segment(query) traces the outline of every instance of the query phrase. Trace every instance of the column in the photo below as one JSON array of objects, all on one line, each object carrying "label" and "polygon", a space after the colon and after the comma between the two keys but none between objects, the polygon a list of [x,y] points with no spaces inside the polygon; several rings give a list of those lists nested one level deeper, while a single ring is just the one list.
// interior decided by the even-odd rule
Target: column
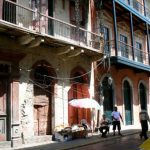
[{"label": "column", "polygon": [[113,18],[114,28],[115,42],[115,55],[118,56],[118,46],[117,39],[118,41],[117,29],[117,25],[116,14],[115,1],[115,0],[112,1],[113,7]]},{"label": "column", "polygon": [[135,56],[134,45],[134,39],[133,26],[133,22],[132,13],[130,11],[130,25],[131,37],[132,51],[132,56],[133,60],[135,60]]},{"label": "column", "polygon": [[149,34],[149,27],[147,22],[146,24],[147,36],[147,46],[148,58],[148,62],[150,66],[150,46],[149,39],[150,41]]}]

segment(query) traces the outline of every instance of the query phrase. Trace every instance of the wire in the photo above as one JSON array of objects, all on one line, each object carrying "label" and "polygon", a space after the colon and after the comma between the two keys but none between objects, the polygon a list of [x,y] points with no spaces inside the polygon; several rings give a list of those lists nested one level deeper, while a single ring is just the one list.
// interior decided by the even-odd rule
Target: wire
[{"label": "wire", "polygon": [[[41,75],[43,74],[38,73],[39,76],[50,78],[58,80],[71,80],[75,79],[80,78],[90,73],[91,73],[92,70],[89,71],[79,76],[74,77],[70,78],[61,78],[53,76],[45,75]],[[94,70],[103,63],[103,62],[105,58],[101,58],[99,61],[101,62],[94,68],[93,67]],[[23,69],[22,68],[22,70],[23,70]]]}]

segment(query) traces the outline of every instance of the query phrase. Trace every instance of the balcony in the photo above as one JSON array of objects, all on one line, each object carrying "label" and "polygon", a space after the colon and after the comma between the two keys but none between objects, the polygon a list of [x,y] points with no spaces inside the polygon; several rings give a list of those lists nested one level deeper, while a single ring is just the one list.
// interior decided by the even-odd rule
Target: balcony
[{"label": "balcony", "polygon": [[[104,51],[104,53],[109,54],[111,58],[115,58],[115,60],[118,64],[119,63],[130,66],[136,68],[140,69],[144,69],[145,67],[145,70],[149,71],[150,70],[149,61],[149,54],[143,50],[141,50],[131,46],[131,45],[126,44],[120,41],[117,42],[118,48],[118,56],[116,56],[115,51],[115,42],[113,41],[109,41],[106,47],[107,47]],[[109,46],[109,51],[108,48],[108,44]],[[116,60],[117,58],[117,62]]]},{"label": "balcony", "polygon": [[59,42],[72,45],[71,44],[91,50],[98,53],[101,53],[100,48],[100,42],[101,36],[95,33],[88,31],[84,29],[60,20],[46,15],[39,12],[12,2],[8,0],[5,0],[4,4],[3,5],[3,9],[2,15],[0,21],[0,27],[1,29],[6,27],[15,28],[18,30],[21,30],[26,31],[30,33],[37,34],[39,35],[48,37],[50,39],[55,40],[55,42],[59,41]]},{"label": "balcony", "polygon": [[150,9],[146,7],[145,6],[145,9],[143,4],[136,0],[116,0],[122,2],[128,6],[129,6],[135,10],[136,10],[136,13],[137,11],[140,15],[145,16],[146,16],[146,17],[149,21],[150,17]]}]

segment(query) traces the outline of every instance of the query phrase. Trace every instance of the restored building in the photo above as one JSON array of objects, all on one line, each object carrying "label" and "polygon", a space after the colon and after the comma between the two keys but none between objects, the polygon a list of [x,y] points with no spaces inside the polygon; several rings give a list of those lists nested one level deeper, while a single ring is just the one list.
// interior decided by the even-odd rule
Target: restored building
[{"label": "restored building", "polygon": [[95,74],[96,85],[96,96],[102,104],[103,108],[103,112],[109,117],[111,117],[111,112],[113,111],[113,107],[116,105],[122,114],[124,122],[123,125],[130,127],[134,127],[139,125],[139,118],[138,114],[141,109],[146,109],[150,114],[150,100],[149,102],[150,97],[149,88],[150,82],[149,78],[150,72],[150,41],[149,37],[150,33],[150,22],[149,9],[150,2],[147,0],[107,0],[109,1],[100,0],[98,5],[95,6],[95,14],[97,14],[95,21],[95,26],[92,28],[99,33],[103,33],[105,42],[104,48],[104,52],[107,58],[106,57],[104,65],[100,65]]}]

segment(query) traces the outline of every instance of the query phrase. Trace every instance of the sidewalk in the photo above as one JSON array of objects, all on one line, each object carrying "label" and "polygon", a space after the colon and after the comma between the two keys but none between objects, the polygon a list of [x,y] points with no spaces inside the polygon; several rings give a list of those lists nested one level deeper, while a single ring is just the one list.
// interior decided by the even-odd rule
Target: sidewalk
[{"label": "sidewalk", "polygon": [[[102,138],[100,134],[98,133],[94,133],[87,138],[85,139],[78,139],[70,141],[65,142],[61,142],[51,141],[43,143],[38,143],[34,144],[22,145],[21,147],[6,149],[9,150],[17,150],[21,149],[20,150],[25,148],[29,148],[29,147],[34,149],[35,150],[37,149],[38,150],[40,146],[44,145],[49,148],[51,149],[49,150],[69,150],[70,148],[74,148],[81,147],[86,145],[95,144],[93,143],[105,142],[103,141],[119,138],[121,137],[117,135],[115,136],[112,135],[112,131],[111,130],[107,138]],[[136,134],[140,132],[140,129],[125,129],[120,132],[124,135],[122,136],[130,136],[128,135]],[[2,150],[7,150],[5,149],[4,149]]]}]

